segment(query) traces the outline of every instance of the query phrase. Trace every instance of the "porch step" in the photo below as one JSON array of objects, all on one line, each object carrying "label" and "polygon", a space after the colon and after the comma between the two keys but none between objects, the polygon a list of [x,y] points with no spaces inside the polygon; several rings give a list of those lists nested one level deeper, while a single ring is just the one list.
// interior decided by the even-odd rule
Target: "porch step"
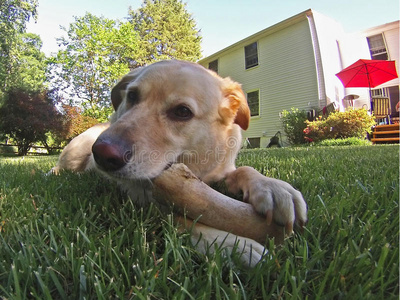
[{"label": "porch step", "polygon": [[384,131],[397,130],[398,132],[399,128],[399,124],[398,123],[396,124],[390,124],[382,125],[378,125],[374,128],[376,132],[377,131]]},{"label": "porch step", "polygon": [[399,137],[395,137],[391,138],[372,138],[371,141],[376,144],[376,143],[385,142],[397,142],[397,144],[400,140]]},{"label": "porch step", "polygon": [[376,131],[375,130],[374,135],[384,135],[395,134],[399,134],[399,130],[392,130],[388,131]]},{"label": "porch step", "polygon": [[399,143],[400,139],[399,135],[400,133],[399,124],[392,124],[388,125],[378,125],[374,128],[373,135],[371,141],[376,144],[381,143]]}]

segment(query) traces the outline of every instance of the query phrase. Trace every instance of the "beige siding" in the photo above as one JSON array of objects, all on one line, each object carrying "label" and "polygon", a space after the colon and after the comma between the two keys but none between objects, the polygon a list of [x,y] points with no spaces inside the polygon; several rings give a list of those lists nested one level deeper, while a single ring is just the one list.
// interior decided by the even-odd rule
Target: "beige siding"
[{"label": "beige siding", "polygon": [[[260,116],[251,118],[249,129],[243,133],[244,137],[262,137],[261,147],[265,147],[271,138],[278,130],[282,131],[279,114],[284,109],[288,110],[292,107],[303,109],[318,105],[318,91],[314,53],[308,21],[305,15],[301,21],[273,32],[257,36],[252,39],[248,39],[240,45],[221,53],[219,57],[219,74],[224,77],[228,76],[241,83],[245,92],[260,90]],[[245,70],[244,61],[244,47],[254,41],[258,41],[259,65],[249,70]],[[203,60],[202,64],[208,68],[208,60]],[[213,56],[210,61],[218,58]]]},{"label": "beige siding", "polygon": [[[399,21],[388,24],[387,28],[384,29],[383,33],[387,47],[388,55],[389,60],[394,60],[396,61],[396,65],[397,73],[400,74],[400,70],[399,57],[400,57],[399,50],[399,25],[400,25]],[[392,86],[399,85],[399,80],[398,78],[396,79],[386,83],[385,86]]]},{"label": "beige siding", "polygon": [[398,60],[400,55],[399,54],[399,24],[397,21],[397,26],[388,29],[384,34],[389,54],[389,59],[394,60]]}]

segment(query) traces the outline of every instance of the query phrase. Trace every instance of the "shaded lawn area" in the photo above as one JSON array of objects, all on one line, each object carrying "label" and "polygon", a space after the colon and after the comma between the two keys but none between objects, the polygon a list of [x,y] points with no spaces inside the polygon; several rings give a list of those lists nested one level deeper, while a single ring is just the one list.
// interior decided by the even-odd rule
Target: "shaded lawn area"
[{"label": "shaded lawn area", "polygon": [[92,173],[79,175],[66,172],[59,176],[45,176],[46,172],[55,164],[57,156],[16,158],[0,157],[0,296],[12,299],[103,299],[107,298],[142,299],[337,299],[398,299],[399,291],[399,145],[374,146],[325,147],[243,150],[239,156],[238,165],[251,165],[266,175],[287,181],[302,192],[309,205],[309,222],[302,234],[297,234],[287,239],[282,247],[274,247],[272,240],[267,246],[273,259],[267,258],[252,271],[237,265],[238,255],[224,257],[224,249],[218,249],[215,254],[204,257],[189,245],[188,235],[178,233],[169,216],[164,216],[154,207],[139,209],[112,184]]}]

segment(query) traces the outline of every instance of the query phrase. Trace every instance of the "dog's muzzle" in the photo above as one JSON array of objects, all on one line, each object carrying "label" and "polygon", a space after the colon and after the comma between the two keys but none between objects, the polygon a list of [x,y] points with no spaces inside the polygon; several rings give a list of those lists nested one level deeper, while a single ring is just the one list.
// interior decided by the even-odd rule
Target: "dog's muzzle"
[{"label": "dog's muzzle", "polygon": [[111,172],[119,170],[125,166],[129,161],[132,157],[132,147],[129,147],[122,142],[114,143],[106,139],[97,139],[92,147],[92,151],[94,159],[98,166],[104,171]]}]

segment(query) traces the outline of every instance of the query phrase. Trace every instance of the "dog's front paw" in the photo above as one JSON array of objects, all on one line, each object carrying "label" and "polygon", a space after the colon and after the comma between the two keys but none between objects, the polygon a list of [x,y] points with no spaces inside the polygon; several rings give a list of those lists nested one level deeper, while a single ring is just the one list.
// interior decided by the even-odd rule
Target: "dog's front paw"
[{"label": "dog's front paw", "polygon": [[285,226],[288,233],[292,232],[294,223],[302,228],[307,221],[307,206],[301,193],[295,189],[288,183],[280,180],[267,177],[264,176],[251,167],[241,167],[236,170],[227,176],[226,181],[227,186],[230,192],[235,193],[242,191],[244,201],[251,203],[258,212],[264,214],[267,220],[267,224],[271,224],[272,221]]},{"label": "dog's front paw", "polygon": [[272,220],[281,225],[285,225],[287,232],[291,233],[295,223],[301,227],[303,227],[307,220],[307,208],[306,203],[303,198],[302,194],[286,182],[268,177],[261,178],[258,178],[248,183],[247,189],[243,190],[244,200],[252,204],[258,212],[266,215],[267,224],[271,224]]}]

